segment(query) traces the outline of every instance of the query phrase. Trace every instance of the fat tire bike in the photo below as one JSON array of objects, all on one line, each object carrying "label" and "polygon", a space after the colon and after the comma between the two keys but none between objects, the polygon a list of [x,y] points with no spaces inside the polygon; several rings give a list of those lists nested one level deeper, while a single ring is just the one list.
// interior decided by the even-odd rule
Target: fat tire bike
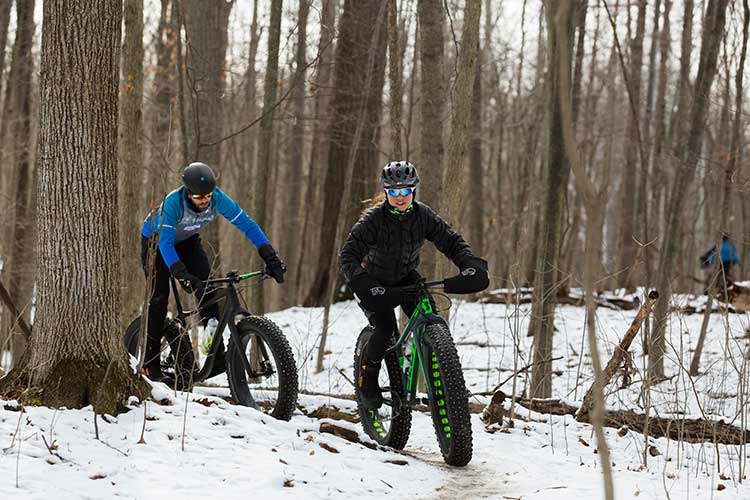
[{"label": "fat tire bike", "polygon": [[[217,303],[220,311],[217,325],[208,343],[209,347],[202,368],[198,366],[187,326],[189,317],[198,314],[200,309],[183,310],[175,280],[171,277],[171,286],[174,293],[177,310],[176,318],[166,318],[162,332],[161,360],[163,373],[173,381],[175,389],[190,390],[194,384],[226,371],[231,397],[240,405],[257,408],[280,420],[289,420],[295,408],[298,390],[297,370],[291,347],[279,327],[268,318],[254,315],[244,309],[236,285],[251,278],[258,278],[262,281],[271,277],[262,271],[242,274],[232,271],[224,278],[205,280],[206,290],[213,294],[211,298],[200,304],[201,308]],[[138,359],[144,338],[141,332],[141,319],[140,315],[130,323],[124,336],[124,343],[129,353]],[[226,351],[222,356],[223,334],[228,327],[230,334]]]},{"label": "fat tire bike", "polygon": [[[450,465],[465,466],[472,459],[472,432],[468,401],[469,393],[466,388],[461,365],[449,328],[444,319],[435,313],[430,289],[443,286],[443,281],[428,282],[422,279],[418,284],[399,288],[403,294],[414,294],[418,298],[417,305],[405,327],[397,339],[391,339],[392,344],[386,351],[382,362],[380,380],[384,403],[380,409],[367,408],[362,404],[359,384],[355,384],[355,393],[360,419],[366,433],[379,444],[402,450],[408,441],[412,422],[411,410],[423,404],[429,407],[438,443],[445,462]],[[354,357],[354,381],[359,380],[365,349],[375,329],[369,325],[362,330],[357,340]],[[420,375],[424,381],[427,398],[418,397],[417,388]]]}]

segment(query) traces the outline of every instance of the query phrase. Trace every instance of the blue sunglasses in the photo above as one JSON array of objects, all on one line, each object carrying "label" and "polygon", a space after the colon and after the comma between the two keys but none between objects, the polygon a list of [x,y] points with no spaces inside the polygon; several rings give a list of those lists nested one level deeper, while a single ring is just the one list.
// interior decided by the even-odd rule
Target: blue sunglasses
[{"label": "blue sunglasses", "polygon": [[404,196],[408,196],[414,193],[417,187],[406,187],[402,188],[392,188],[386,189],[387,195],[394,197],[399,195]]}]

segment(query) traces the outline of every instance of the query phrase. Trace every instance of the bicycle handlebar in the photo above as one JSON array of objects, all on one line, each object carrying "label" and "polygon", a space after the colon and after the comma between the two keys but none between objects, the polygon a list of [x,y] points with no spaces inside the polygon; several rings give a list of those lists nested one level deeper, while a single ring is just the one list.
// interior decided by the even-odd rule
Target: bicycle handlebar
[{"label": "bicycle handlebar", "polygon": [[272,277],[264,270],[243,274],[239,274],[235,271],[230,272],[223,278],[209,279],[204,282],[206,286],[226,284],[235,284],[253,277],[261,276],[260,282]]},{"label": "bicycle handlebar", "polygon": [[414,284],[398,287],[387,287],[390,288],[394,288],[398,290],[403,293],[418,292],[422,290],[426,290],[431,288],[435,288],[444,285],[444,280],[431,281],[427,281],[423,279]]}]

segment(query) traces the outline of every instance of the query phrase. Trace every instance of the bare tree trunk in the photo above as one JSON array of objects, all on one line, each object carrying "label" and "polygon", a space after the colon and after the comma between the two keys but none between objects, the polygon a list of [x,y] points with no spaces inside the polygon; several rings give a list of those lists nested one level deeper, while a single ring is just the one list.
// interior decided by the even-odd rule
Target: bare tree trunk
[{"label": "bare tree trunk", "polygon": [[119,216],[121,237],[120,260],[122,264],[123,304],[123,320],[128,321],[136,315],[142,300],[142,287],[136,286],[140,275],[139,229],[142,213],[135,208],[139,206],[139,196],[143,181],[142,103],[143,95],[143,0],[125,0],[124,7],[125,33],[122,62],[122,78],[120,90],[120,106],[119,143],[120,147],[119,162],[120,212]]},{"label": "bare tree trunk", "polygon": [[[560,96],[559,80],[561,49],[556,32],[555,18],[561,5],[556,1],[549,0],[544,3],[548,30],[547,44],[548,50],[547,57],[546,106],[548,115],[547,160],[545,182],[545,197],[538,244],[540,254],[539,267],[535,281],[535,300],[533,305],[534,345],[531,392],[534,397],[551,397],[552,357],[552,340],[554,328],[555,298],[557,283],[557,264],[559,257],[559,247],[561,228],[561,209],[569,175],[569,165],[565,155],[564,142],[559,102]],[[567,60],[570,61],[573,29],[572,16],[568,16],[562,36],[566,37]]]},{"label": "bare tree trunk", "polygon": [[[277,99],[277,85],[279,58],[279,44],[281,28],[282,0],[272,0],[271,9],[271,17],[268,35],[268,54],[264,85],[264,101],[259,133],[258,142],[257,171],[254,179],[255,195],[254,216],[256,221],[264,230],[269,231],[267,214],[268,208],[267,195],[270,172],[273,167],[271,159],[271,149],[273,138],[273,123],[274,113],[272,109]],[[261,315],[264,311],[264,291],[262,287],[258,287],[252,297],[254,313]]]},{"label": "bare tree trunk", "polygon": [[[119,51],[122,12],[119,0],[46,0],[43,5],[43,30],[41,64],[39,175],[38,297],[34,330],[28,356],[0,382],[0,391],[6,394],[31,386],[39,390],[25,391],[44,405],[78,407],[93,404],[95,413],[115,413],[130,395],[144,397],[145,389],[129,368],[121,342],[119,290],[116,284],[120,278],[117,185],[117,138]],[[97,211],[91,211],[91,199],[97,199]],[[86,79],[70,78],[70,74],[86,75]],[[71,47],[75,47],[78,57],[70,57]]]},{"label": "bare tree trunk", "polygon": [[[289,227],[299,228],[302,220],[301,201],[304,187],[303,180],[305,112],[306,45],[307,21],[310,0],[299,0],[299,6],[297,28],[298,29],[297,48],[295,58],[295,74],[291,83],[294,87],[292,91],[293,123],[291,134],[291,148],[287,180],[285,188],[289,194],[287,209]],[[288,259],[297,255],[300,243],[300,233],[297,229],[286,233],[285,241],[287,242],[283,255]],[[296,267],[291,266],[289,280],[293,282],[297,281],[296,272]],[[294,294],[288,294],[285,306],[295,302]]]},{"label": "bare tree trunk", "polygon": [[297,302],[304,298],[303,290],[307,290],[308,286],[303,287],[302,284],[308,285],[316,279],[309,269],[319,256],[314,249],[319,248],[316,237],[321,234],[320,228],[323,220],[324,185],[322,180],[328,155],[328,143],[324,135],[331,126],[332,112],[330,108],[333,94],[333,34],[335,30],[335,0],[323,0],[324,4],[321,17],[321,33],[318,50],[318,62],[314,88],[315,96],[314,122],[304,205],[304,221],[302,226],[301,247],[297,261],[297,269],[295,285],[297,292]]},{"label": "bare tree trunk", "polygon": [[[32,95],[32,76],[34,72],[34,61],[32,55],[32,49],[34,33],[34,0],[16,0],[16,16],[17,24],[15,45],[12,60],[14,80],[10,82],[13,116],[15,123],[12,135],[14,155],[15,212],[13,219],[10,259],[8,267],[10,298],[21,311],[23,320],[29,323],[34,277],[34,257],[36,253],[34,242],[36,235],[36,198],[33,194],[31,119]],[[26,347],[27,337],[15,329],[17,318],[11,318],[13,322],[11,349],[14,365],[19,361]]]},{"label": "bare tree trunk", "polygon": [[[225,61],[228,39],[228,20],[234,1],[219,1],[187,0],[186,30],[189,46],[189,66],[192,73],[192,97],[193,137],[194,149],[192,153],[192,160],[205,162],[220,174],[221,156],[221,147],[220,140],[223,134],[224,114],[222,97],[225,85]],[[219,254],[218,224],[209,226],[203,234],[204,244],[215,269],[220,269]]]},{"label": "bare tree trunk", "polygon": [[639,130],[640,124],[641,84],[643,41],[645,32],[646,0],[639,0],[637,23],[635,38],[630,41],[630,70],[625,80],[629,87],[628,92],[630,103],[627,130],[627,140],[625,148],[625,163],[623,173],[622,192],[620,215],[619,261],[618,266],[619,270],[627,270],[619,275],[619,285],[631,290],[635,285],[635,244],[633,240],[635,233],[635,223],[636,179],[640,164],[639,160],[640,140]]},{"label": "bare tree trunk", "polygon": [[[366,186],[372,186],[377,178],[377,152],[375,148],[382,104],[382,92],[385,75],[386,29],[380,29],[381,20],[379,16],[387,14],[376,2],[355,6],[351,4],[352,0],[347,0],[339,25],[339,37],[336,48],[335,77],[332,124],[329,132],[327,169],[323,178],[324,195],[323,213],[327,215],[340,213],[346,218],[345,225],[353,221],[361,209],[361,201]],[[331,281],[337,279],[337,274],[331,266],[332,258],[339,251],[335,246],[336,223],[322,224],[320,235],[320,252],[317,265],[314,269],[315,282],[305,301],[306,305],[325,303]],[[358,158],[350,165],[357,170],[351,189],[347,190],[345,183],[350,153],[355,150]],[[355,137],[358,128],[359,110],[365,107],[364,127],[359,136]],[[378,34],[376,46],[370,45],[376,29]],[[339,211],[342,202],[346,205],[344,211]],[[367,65],[371,60],[375,66],[371,69]],[[372,75],[372,81],[367,81],[367,75]],[[374,49],[376,56],[370,57]]]},{"label": "bare tree trunk", "polygon": [[665,328],[668,318],[673,266],[677,254],[681,231],[680,217],[683,210],[684,199],[694,176],[702,144],[709,95],[717,65],[717,59],[720,43],[724,28],[726,8],[728,0],[709,0],[703,32],[699,67],[695,85],[695,99],[690,114],[688,140],[672,187],[666,224],[666,234],[661,246],[657,285],[660,295],[655,308],[655,329],[649,347],[649,377],[658,380],[664,377]]}]

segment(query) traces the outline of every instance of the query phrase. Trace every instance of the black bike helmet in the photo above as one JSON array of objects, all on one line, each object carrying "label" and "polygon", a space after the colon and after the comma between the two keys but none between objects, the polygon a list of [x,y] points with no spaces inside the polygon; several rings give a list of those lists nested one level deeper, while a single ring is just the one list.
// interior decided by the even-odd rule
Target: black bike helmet
[{"label": "black bike helmet", "polygon": [[419,182],[419,178],[416,167],[411,163],[407,161],[393,161],[387,163],[383,168],[380,179],[383,188],[388,188],[396,186],[415,187]]},{"label": "black bike helmet", "polygon": [[211,168],[203,162],[195,162],[190,164],[184,169],[182,177],[183,184],[188,191],[195,194],[205,195],[213,191],[216,187],[216,178]]}]

